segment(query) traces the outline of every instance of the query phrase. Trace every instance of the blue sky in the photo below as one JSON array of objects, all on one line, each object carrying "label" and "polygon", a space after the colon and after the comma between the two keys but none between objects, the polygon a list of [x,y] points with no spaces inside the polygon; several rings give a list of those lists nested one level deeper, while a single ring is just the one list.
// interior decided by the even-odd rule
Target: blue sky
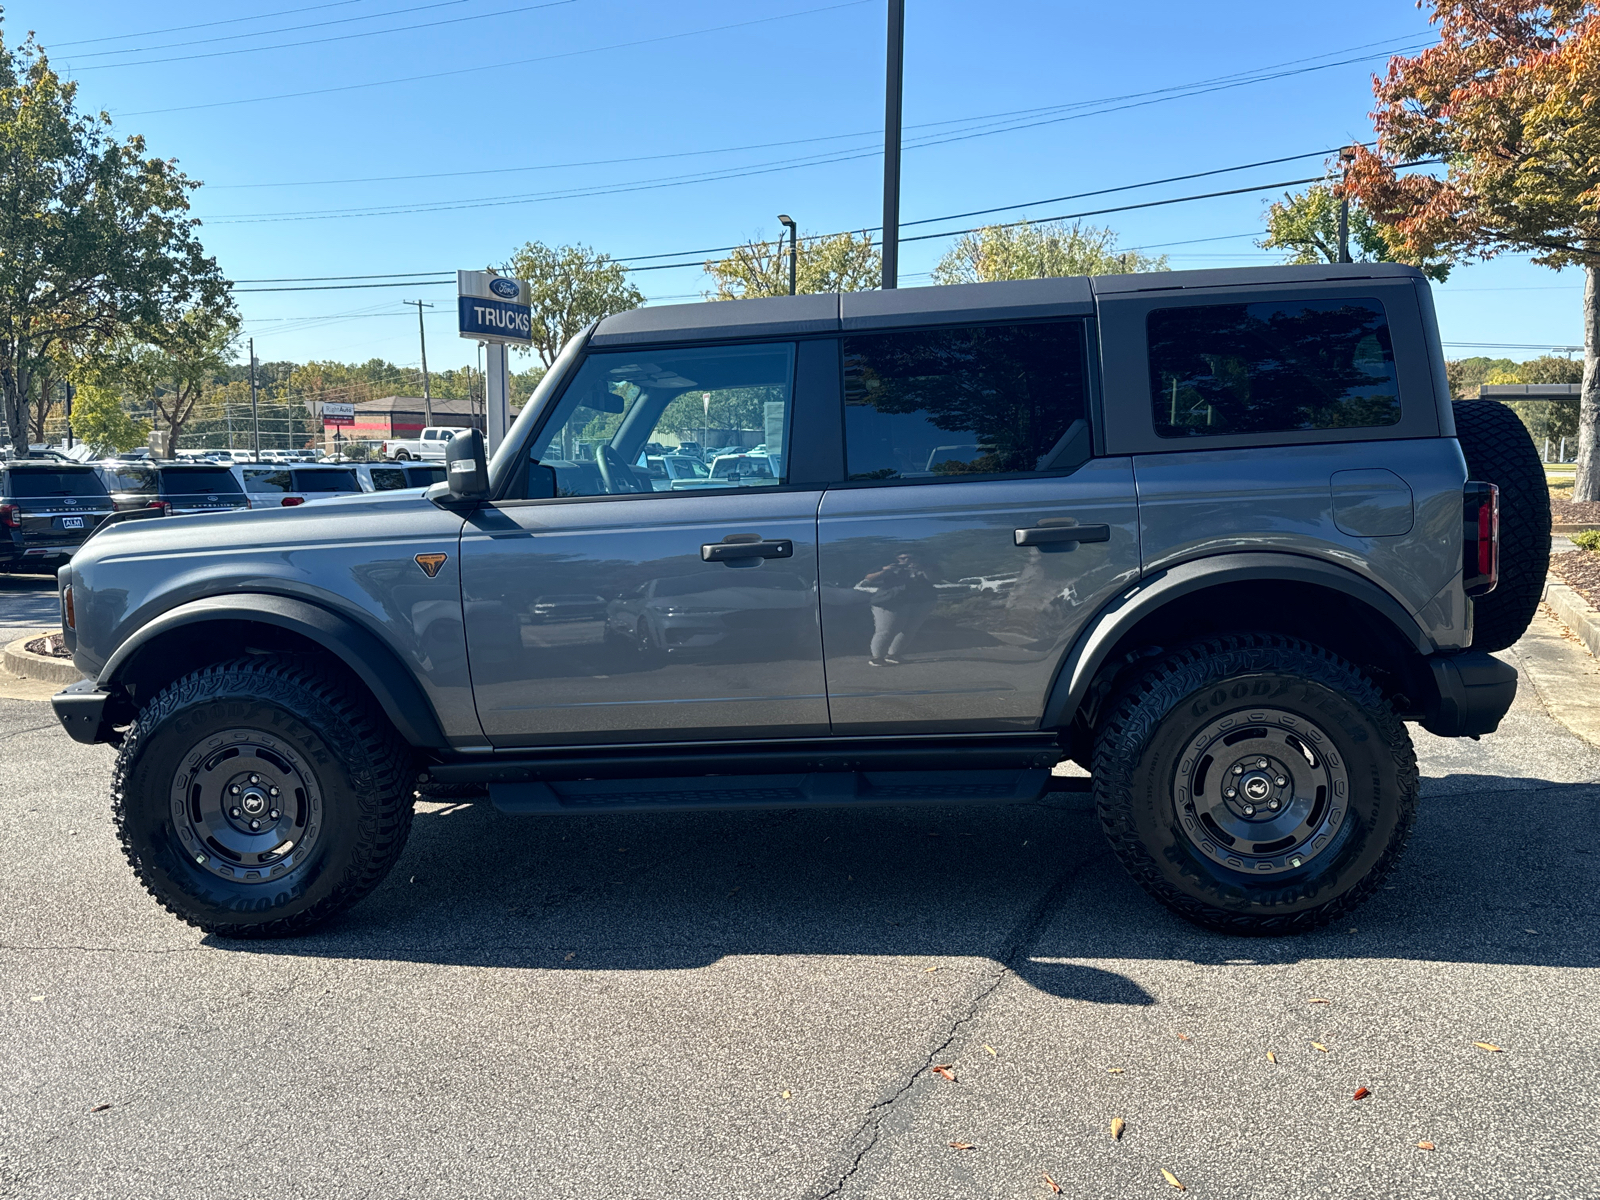
[{"label": "blue sky", "polygon": [[[523,241],[582,242],[620,258],[701,250],[777,234],[776,213],[793,213],[804,233],[876,226],[880,221],[885,0],[687,0],[671,5],[619,0],[252,0],[223,6],[204,0],[129,5],[101,0],[26,0],[6,6],[7,42],[32,28],[60,70],[80,83],[79,99],[206,184],[194,201],[205,242],[232,280],[259,358],[418,361],[416,314],[403,300],[428,299],[429,367],[471,363],[476,346],[454,336],[453,283],[310,291],[244,291],[289,285],[244,280],[454,271],[500,262]],[[1114,5],[1023,0],[907,0],[903,222],[1020,204],[981,220],[1017,220],[1248,187],[1243,194],[1090,217],[1117,230],[1124,247],[1158,247],[1179,268],[1277,262],[1254,245],[1274,183],[1320,174],[1322,157],[1045,205],[1037,201],[1308,153],[1370,137],[1371,77],[1388,52],[1424,45],[1429,26],[1410,0],[1350,0],[1334,9],[1261,2]],[[1581,278],[1509,257],[1459,269],[1437,293],[1447,353],[1532,357],[1544,346],[1580,344]],[[653,301],[697,299],[707,280],[692,267],[638,272],[633,278]],[[951,238],[905,243],[901,282],[919,286]],[[960,218],[905,227],[903,237],[979,224]]]}]

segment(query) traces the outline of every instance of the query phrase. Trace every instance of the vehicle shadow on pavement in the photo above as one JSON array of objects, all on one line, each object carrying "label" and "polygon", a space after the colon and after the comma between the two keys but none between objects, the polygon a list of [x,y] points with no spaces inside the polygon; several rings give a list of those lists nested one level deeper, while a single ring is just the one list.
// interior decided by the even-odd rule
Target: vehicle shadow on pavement
[{"label": "vehicle shadow on pavement", "polygon": [[1139,960],[1280,964],[1319,959],[1374,958],[1560,966],[1600,966],[1600,849],[1571,831],[1595,828],[1600,786],[1461,774],[1425,779],[1422,811],[1411,844],[1382,892],[1330,929],[1293,937],[1247,939],[1208,933],[1174,917],[1144,895],[1114,860],[1085,799],[999,806],[657,814],[524,818],[501,815],[487,804],[421,805],[405,855],[385,885],[345,917],[302,939],[262,942],[207,938],[213,947],[242,952],[543,970],[638,971],[697,969],[734,955],[908,956],[931,965],[972,957],[1007,965],[1045,994],[1094,1003],[1149,1006],[1155,1000],[1120,968]]}]

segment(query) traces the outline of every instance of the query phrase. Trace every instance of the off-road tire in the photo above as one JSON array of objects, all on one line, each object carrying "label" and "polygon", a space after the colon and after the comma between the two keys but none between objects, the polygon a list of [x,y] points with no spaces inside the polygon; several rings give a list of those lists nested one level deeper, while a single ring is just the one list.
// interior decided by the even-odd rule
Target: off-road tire
[{"label": "off-road tire", "polygon": [[1492,592],[1474,600],[1473,649],[1492,653],[1513,645],[1528,627],[1542,598],[1549,562],[1551,539],[1550,497],[1542,462],[1525,425],[1509,407],[1497,401],[1456,401],[1453,406],[1457,435],[1467,466],[1469,479],[1498,485],[1500,504],[1500,568],[1498,585]]},{"label": "off-road tire", "polygon": [[[238,939],[299,935],[357,903],[381,882],[402,853],[412,821],[412,753],[371,701],[296,656],[249,656],[193,672],[163,689],[142,708],[120,747],[111,790],[115,824],[126,856],[141,884],[173,915],[209,933]],[[321,823],[277,877],[252,881],[219,877],[216,867],[229,861],[211,852],[212,870],[197,863],[195,831],[171,809],[179,773],[223,745],[242,730],[254,731],[299,763],[318,800]]]},{"label": "off-road tire", "polygon": [[[1372,895],[1403,850],[1415,821],[1418,789],[1417,761],[1406,729],[1377,687],[1348,662],[1304,641],[1271,634],[1242,633],[1199,640],[1166,656],[1115,697],[1097,731],[1093,761],[1094,792],[1101,823],[1120,862],[1150,895],[1187,920],[1209,929],[1240,935],[1280,935],[1310,930],[1344,916]],[[1199,794],[1181,791],[1185,751],[1196,756],[1197,735],[1235,718],[1244,731],[1265,710],[1302,722],[1301,728],[1326,732],[1324,760],[1342,764],[1347,806],[1323,847],[1302,867],[1265,876],[1231,868],[1203,853],[1181,826],[1180,797]]]}]

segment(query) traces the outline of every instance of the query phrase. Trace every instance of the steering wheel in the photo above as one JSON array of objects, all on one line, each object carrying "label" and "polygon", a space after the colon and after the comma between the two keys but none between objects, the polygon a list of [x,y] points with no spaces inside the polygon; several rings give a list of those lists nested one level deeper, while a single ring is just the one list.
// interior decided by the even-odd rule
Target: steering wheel
[{"label": "steering wheel", "polygon": [[637,478],[629,471],[611,445],[602,445],[597,448],[595,461],[607,493],[616,494],[623,492],[638,492],[640,488]]}]

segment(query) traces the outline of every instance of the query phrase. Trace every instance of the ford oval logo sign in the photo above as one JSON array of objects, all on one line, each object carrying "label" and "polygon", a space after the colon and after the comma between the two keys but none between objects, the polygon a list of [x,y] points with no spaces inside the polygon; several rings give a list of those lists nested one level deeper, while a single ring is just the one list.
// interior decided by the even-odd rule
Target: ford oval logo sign
[{"label": "ford oval logo sign", "polygon": [[519,295],[520,289],[516,281],[502,278],[493,278],[489,284],[489,288],[495,295],[507,300],[514,299]]}]

